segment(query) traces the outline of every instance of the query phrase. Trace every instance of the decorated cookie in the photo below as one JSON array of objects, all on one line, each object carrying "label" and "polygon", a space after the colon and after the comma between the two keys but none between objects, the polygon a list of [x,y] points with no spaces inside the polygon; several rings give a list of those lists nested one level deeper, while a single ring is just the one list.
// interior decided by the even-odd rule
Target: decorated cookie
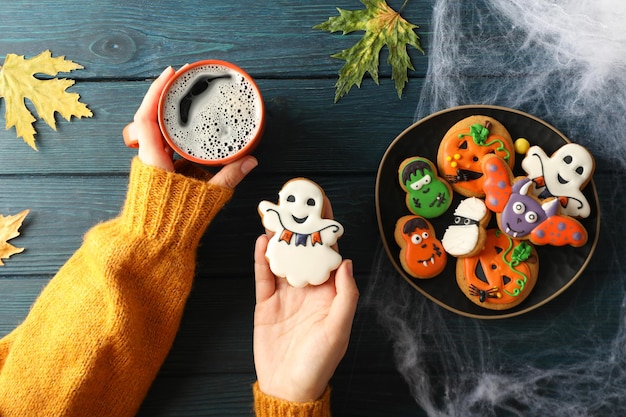
[{"label": "decorated cookie", "polygon": [[595,162],[589,151],[580,145],[573,143],[568,143],[559,148],[556,152],[549,156],[538,146],[533,146],[529,148],[521,164],[523,169],[534,183],[533,194],[541,199],[554,197],[559,200],[561,213],[566,215],[583,218],[589,217],[591,211],[589,203],[581,191],[591,179],[595,168]]},{"label": "decorated cookie", "polygon": [[413,215],[408,215],[400,218],[396,223],[394,234],[395,239],[397,243],[401,248],[399,257],[402,267],[407,273],[416,278],[431,278],[436,276],[444,270],[447,260],[447,256],[440,241],[436,238],[434,228],[427,220],[422,217]]},{"label": "decorated cookie", "polygon": [[538,255],[533,245],[526,241],[513,239],[497,229],[489,229],[487,233],[484,249],[477,255],[457,260],[456,275],[459,288],[472,302],[482,307],[494,310],[503,310],[511,308],[521,303],[531,292],[537,280],[539,265]]},{"label": "decorated cookie", "polygon": [[498,121],[488,116],[476,115],[465,118],[458,122],[449,129],[440,144],[437,157],[437,163],[440,175],[451,184],[454,191],[466,197],[484,197],[483,183],[484,179],[482,170],[481,161],[485,155],[494,154],[503,158],[512,169],[514,165],[515,152],[513,141],[507,129]]},{"label": "decorated cookie", "polygon": [[406,193],[406,204],[408,209],[415,214],[427,218],[434,218],[439,216],[446,212],[450,205],[452,200],[452,189],[450,185],[437,174],[437,170],[431,161],[425,158],[419,157],[412,157],[406,159],[401,163],[398,171],[400,185]]},{"label": "decorated cookie", "polygon": [[324,283],[330,276],[331,272],[340,265],[342,258],[332,247],[343,234],[344,229],[341,224],[333,220],[323,218],[324,193],[320,186],[308,179],[296,178],[287,182],[279,192],[278,205],[264,200],[258,204],[258,210],[265,228],[274,234],[269,241],[266,254],[272,272],[277,276],[285,278],[293,287],[303,287],[308,284],[317,285]]},{"label": "decorated cookie", "polygon": [[454,223],[447,227],[442,240],[443,246],[446,252],[455,257],[462,257],[473,256],[482,250],[486,236],[486,228],[492,215],[481,198],[470,197],[461,201],[454,212]]},{"label": "decorated cookie", "polygon": [[529,239],[533,244],[544,245],[563,246],[570,245],[576,247],[584,245],[588,237],[586,229],[574,218],[560,214],[559,209],[559,200],[554,198],[540,200],[532,194],[533,181],[525,177],[514,178],[507,164],[500,158],[494,155],[487,155],[483,161],[483,169],[485,173],[484,189],[486,194],[485,203],[489,209],[495,212],[499,228],[510,237],[517,239]]}]

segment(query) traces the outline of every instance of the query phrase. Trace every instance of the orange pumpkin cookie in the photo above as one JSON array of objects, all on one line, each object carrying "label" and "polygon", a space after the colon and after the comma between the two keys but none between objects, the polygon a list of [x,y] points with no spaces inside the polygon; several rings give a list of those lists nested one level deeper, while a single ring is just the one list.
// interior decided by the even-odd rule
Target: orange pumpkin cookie
[{"label": "orange pumpkin cookie", "polygon": [[478,255],[457,260],[456,271],[457,283],[462,292],[474,303],[485,308],[495,310],[505,310],[518,305],[529,295],[536,283],[539,269],[539,260],[534,246],[527,241],[513,239],[498,229],[490,229],[487,233],[485,247]]},{"label": "orange pumpkin cookie", "polygon": [[419,216],[412,215],[408,215],[400,218],[396,223],[394,234],[396,242],[401,247],[399,259],[404,270],[413,277],[423,279],[435,277],[442,272],[446,265],[447,260],[447,256],[440,241],[436,238],[433,226],[425,219]]},{"label": "orange pumpkin cookie", "polygon": [[484,197],[483,185],[484,177],[481,165],[482,158],[488,154],[494,154],[503,158],[512,169],[514,165],[515,151],[511,136],[505,127],[495,119],[487,116],[475,115],[466,118],[458,122],[448,130],[440,144],[437,157],[437,163],[440,175],[446,179],[452,186],[453,190],[466,197]]}]

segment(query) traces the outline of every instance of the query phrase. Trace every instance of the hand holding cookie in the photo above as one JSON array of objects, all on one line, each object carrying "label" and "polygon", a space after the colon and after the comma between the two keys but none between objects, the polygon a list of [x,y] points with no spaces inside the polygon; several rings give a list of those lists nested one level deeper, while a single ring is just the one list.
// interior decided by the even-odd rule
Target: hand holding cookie
[{"label": "hand holding cookie", "polygon": [[[256,371],[260,390],[269,395],[288,401],[303,402],[317,400],[323,393],[336,368],[346,351],[359,294],[352,272],[352,260],[340,260],[336,270],[328,273],[328,278],[318,285],[305,285],[297,289],[285,279],[273,273],[267,254],[272,240],[283,233],[278,226],[286,212],[296,216],[294,222],[299,225],[297,219],[302,220],[302,213],[296,210],[280,210],[281,216],[274,212],[276,204],[261,204],[261,210],[266,210],[267,224],[276,231],[258,237],[255,249],[255,268],[256,302],[254,321],[254,354]],[[320,203],[324,200],[324,211],[320,212],[322,218],[330,221],[333,217],[330,203],[327,198],[315,199],[316,205],[321,208]],[[289,200],[292,195],[288,186],[287,192],[280,195],[281,203],[283,199]],[[290,246],[284,239],[273,241],[281,245]],[[311,235],[304,239],[310,245]],[[292,197],[297,198],[302,195],[298,192]],[[317,265],[312,268],[327,269]],[[289,240],[295,244],[295,236]]]}]

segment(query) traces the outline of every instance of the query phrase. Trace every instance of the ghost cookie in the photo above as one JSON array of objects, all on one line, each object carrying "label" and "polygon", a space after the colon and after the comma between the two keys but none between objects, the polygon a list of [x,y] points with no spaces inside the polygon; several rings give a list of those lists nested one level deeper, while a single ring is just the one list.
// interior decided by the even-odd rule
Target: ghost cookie
[{"label": "ghost cookie", "polygon": [[436,238],[433,226],[425,219],[419,216],[412,215],[408,215],[400,218],[396,223],[394,234],[396,242],[401,247],[399,258],[404,271],[413,277],[423,279],[435,277],[442,272],[446,265],[447,259],[446,253],[443,249],[441,242]]},{"label": "ghost cookie", "polygon": [[515,153],[513,141],[507,129],[499,122],[493,118],[481,115],[474,115],[461,120],[451,127],[446,133],[439,146],[437,157],[437,163],[440,175],[451,184],[454,191],[466,197],[484,197],[483,184],[483,174],[481,164],[482,158],[488,154],[494,154],[501,157],[512,168],[514,164]]},{"label": "ghost cookie", "polygon": [[415,214],[427,218],[434,218],[439,216],[446,212],[450,205],[452,200],[452,188],[444,179],[438,176],[437,170],[431,161],[425,158],[419,157],[412,157],[404,160],[400,165],[398,172],[400,185],[406,193],[406,204],[408,209]]},{"label": "ghost cookie", "polygon": [[485,174],[484,188],[486,196],[485,203],[490,210],[496,213],[498,227],[506,234],[515,239],[526,239],[537,245],[568,246],[579,247],[587,243],[588,235],[584,226],[571,216],[561,214],[559,200],[552,197],[542,200],[534,196],[532,191],[533,183],[528,177],[514,177],[507,164],[500,158],[494,155],[487,155],[483,161],[483,167]]},{"label": "ghost cookie", "polygon": [[595,168],[595,162],[590,152],[579,144],[569,143],[562,146],[549,157],[540,146],[533,146],[529,148],[521,164],[522,168],[534,184],[533,194],[542,200],[553,196],[559,200],[561,214],[583,218],[589,217],[591,211],[589,203],[581,191],[591,179]]},{"label": "ghost cookie", "polygon": [[486,228],[491,218],[491,214],[482,199],[471,197],[461,201],[454,212],[454,223],[447,228],[443,236],[442,243],[446,252],[455,257],[462,257],[473,256],[482,250],[486,236]]},{"label": "ghost cookie", "polygon": [[484,249],[475,256],[457,259],[456,273],[457,283],[462,292],[474,303],[485,308],[495,310],[505,310],[516,306],[528,297],[536,283],[539,269],[539,261],[536,250],[530,242],[513,239],[497,229],[488,229]]},{"label": "ghost cookie", "polygon": [[296,178],[287,182],[279,192],[278,205],[265,200],[259,203],[258,210],[265,228],[274,234],[269,241],[266,254],[271,270],[276,276],[286,278],[290,285],[298,287],[323,284],[330,276],[331,272],[340,265],[342,258],[332,247],[343,234],[344,229],[341,224],[331,219],[323,219],[324,207],[324,193],[321,187],[314,182],[304,178]]}]

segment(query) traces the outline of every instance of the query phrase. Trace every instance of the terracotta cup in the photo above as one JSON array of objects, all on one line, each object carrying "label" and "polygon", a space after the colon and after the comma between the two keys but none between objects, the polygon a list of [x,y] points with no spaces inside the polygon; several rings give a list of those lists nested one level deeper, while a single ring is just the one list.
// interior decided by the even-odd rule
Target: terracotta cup
[{"label": "terracotta cup", "polygon": [[[250,153],[260,141],[265,126],[265,113],[263,101],[260,91],[252,77],[239,67],[229,62],[217,60],[204,60],[183,66],[167,83],[160,97],[158,108],[158,120],[163,136],[171,148],[184,158],[200,164],[209,165],[224,165]],[[127,146],[137,147],[137,140],[128,137],[128,129],[124,129],[124,139]]]}]

